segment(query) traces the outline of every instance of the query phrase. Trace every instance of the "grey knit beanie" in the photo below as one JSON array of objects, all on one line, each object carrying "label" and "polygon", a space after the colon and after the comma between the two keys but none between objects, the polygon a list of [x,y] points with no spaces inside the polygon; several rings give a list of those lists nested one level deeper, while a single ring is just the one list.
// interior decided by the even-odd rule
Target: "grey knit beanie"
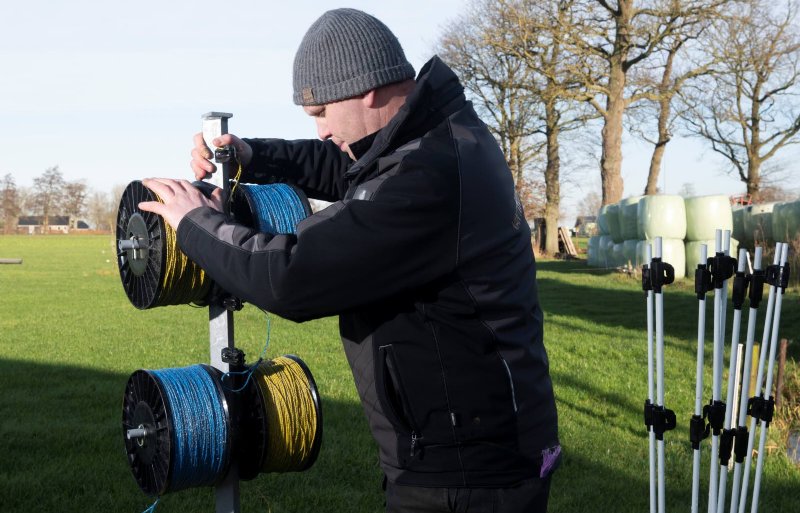
[{"label": "grey knit beanie", "polygon": [[371,15],[355,9],[341,8],[326,12],[308,29],[295,56],[293,79],[293,100],[295,104],[305,106],[326,104],[356,96],[381,86],[415,77],[414,68],[406,59],[399,41],[386,25]]}]

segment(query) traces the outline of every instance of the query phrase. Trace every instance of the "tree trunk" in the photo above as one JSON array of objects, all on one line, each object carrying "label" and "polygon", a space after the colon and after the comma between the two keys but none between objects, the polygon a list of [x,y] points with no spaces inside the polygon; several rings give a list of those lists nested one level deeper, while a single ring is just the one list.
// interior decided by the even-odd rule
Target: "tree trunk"
[{"label": "tree trunk", "polygon": [[545,172],[545,192],[546,198],[545,209],[546,231],[546,243],[545,252],[550,255],[555,255],[558,251],[558,226],[560,210],[560,167],[559,144],[558,138],[559,130],[557,119],[557,113],[554,106],[548,105],[546,109],[548,122],[546,147],[547,155],[547,162]]},{"label": "tree trunk", "polygon": [[614,56],[610,61],[609,91],[606,106],[606,111],[602,133],[601,177],[602,189],[602,204],[604,205],[618,202],[622,197],[624,185],[621,175],[622,155],[623,116],[626,103],[624,96],[624,89],[626,80],[621,58]]},{"label": "tree trunk", "polygon": [[672,94],[669,94],[674,58],[682,43],[679,43],[672,46],[666,60],[660,86],[659,110],[657,124],[657,138],[651,159],[647,182],[644,195],[655,195],[658,191],[657,185],[664,153],[665,153],[666,145],[671,139],[668,128],[671,111],[671,106]]}]

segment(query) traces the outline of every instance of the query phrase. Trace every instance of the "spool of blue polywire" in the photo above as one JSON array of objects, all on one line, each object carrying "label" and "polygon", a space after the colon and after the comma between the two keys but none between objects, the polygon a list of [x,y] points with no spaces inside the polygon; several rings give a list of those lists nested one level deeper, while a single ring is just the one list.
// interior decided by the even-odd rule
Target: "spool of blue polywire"
[{"label": "spool of blue polywire", "polygon": [[231,212],[238,221],[263,233],[276,234],[296,234],[296,227],[299,222],[309,216],[312,212],[308,199],[302,190],[294,186],[280,183],[263,185],[249,184],[237,184],[233,192]]},{"label": "spool of blue polywire", "polygon": [[127,383],[123,404],[123,432],[128,461],[135,479],[142,490],[149,495],[156,496],[188,488],[214,485],[224,478],[230,465],[232,450],[232,431],[228,403],[221,384],[221,371],[206,365],[195,365],[190,367],[155,370],[139,370],[133,373]]}]

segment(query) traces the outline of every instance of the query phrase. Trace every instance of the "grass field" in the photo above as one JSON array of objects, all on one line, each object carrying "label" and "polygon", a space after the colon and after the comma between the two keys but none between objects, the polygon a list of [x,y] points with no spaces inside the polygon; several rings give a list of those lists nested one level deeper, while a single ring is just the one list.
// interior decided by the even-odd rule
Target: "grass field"
[{"label": "grass field", "polygon": [[[0,265],[0,512],[141,512],[153,501],[137,488],[125,460],[121,424],[122,394],[128,377],[136,369],[178,367],[209,361],[207,310],[182,305],[141,311],[130,305],[119,282],[112,239],[107,236],[0,236],[0,258],[23,258],[23,265]],[[553,482],[550,512],[640,512],[649,510],[647,442],[641,412],[647,389],[644,297],[635,278],[589,271],[579,262],[545,261],[539,264],[540,299],[546,314],[545,335],[558,404],[564,461]],[[242,512],[381,512],[384,505],[376,450],[368,431],[341,347],[335,318],[297,324],[273,317],[268,357],[291,353],[299,355],[313,372],[323,399],[324,439],[318,463],[304,473],[262,475],[241,485]],[[692,283],[684,282],[666,288],[666,405],[676,411],[679,428],[667,434],[667,505],[669,510],[689,510],[691,486],[691,455],[687,427],[693,409],[696,305]],[[759,512],[800,512],[800,471],[784,454],[781,431],[772,429]],[[237,345],[255,358],[265,344],[266,316],[250,305],[236,315]],[[158,512],[215,511],[212,488],[185,490],[162,497]],[[789,290],[784,301],[781,336],[796,340],[790,348],[791,360],[799,358],[800,306],[797,290]],[[707,493],[709,443],[704,443],[702,505]],[[708,343],[706,361],[710,361],[712,347]]]}]

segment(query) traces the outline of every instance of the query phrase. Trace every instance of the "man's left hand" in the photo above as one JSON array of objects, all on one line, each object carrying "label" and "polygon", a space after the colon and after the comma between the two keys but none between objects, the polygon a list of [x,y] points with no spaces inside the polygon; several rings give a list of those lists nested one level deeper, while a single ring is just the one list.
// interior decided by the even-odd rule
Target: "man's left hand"
[{"label": "man's left hand", "polygon": [[222,207],[221,197],[222,189],[216,189],[210,198],[205,197],[199,189],[186,180],[162,179],[157,178],[141,180],[144,185],[158,196],[164,203],[154,201],[138,203],[141,210],[152,212],[163,217],[168,224],[176,230],[180,222],[187,213],[199,207],[206,206],[221,211]]}]

